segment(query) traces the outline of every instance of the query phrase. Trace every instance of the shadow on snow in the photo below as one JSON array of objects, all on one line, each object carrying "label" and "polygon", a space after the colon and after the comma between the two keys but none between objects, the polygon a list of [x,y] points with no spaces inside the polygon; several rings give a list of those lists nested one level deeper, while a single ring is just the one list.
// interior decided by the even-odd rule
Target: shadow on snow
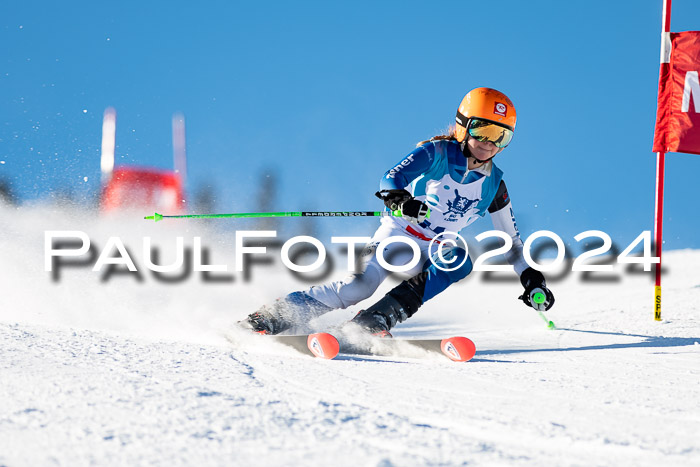
[{"label": "shadow on snow", "polygon": [[477,350],[476,356],[517,354],[518,353],[547,352],[580,351],[634,348],[661,348],[691,346],[700,341],[700,338],[684,337],[674,337],[652,336],[611,332],[573,329],[569,328],[559,328],[556,330],[579,333],[639,338],[642,340],[635,342],[588,345],[573,347],[545,348],[527,349]]}]

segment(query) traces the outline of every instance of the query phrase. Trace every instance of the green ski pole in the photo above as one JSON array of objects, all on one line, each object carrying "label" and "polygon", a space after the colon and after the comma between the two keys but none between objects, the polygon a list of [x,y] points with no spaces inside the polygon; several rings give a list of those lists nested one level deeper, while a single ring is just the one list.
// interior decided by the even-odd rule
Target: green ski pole
[{"label": "green ski pole", "polygon": [[[153,216],[145,216],[144,219],[149,220],[160,221],[164,219],[204,219],[227,218],[260,218],[283,217],[371,217],[388,216],[401,217],[403,213],[399,210],[393,211],[307,211],[285,212],[240,213],[218,214],[207,214],[195,215],[191,214],[185,215],[163,215],[156,212]],[[430,211],[426,217],[430,218]]]}]

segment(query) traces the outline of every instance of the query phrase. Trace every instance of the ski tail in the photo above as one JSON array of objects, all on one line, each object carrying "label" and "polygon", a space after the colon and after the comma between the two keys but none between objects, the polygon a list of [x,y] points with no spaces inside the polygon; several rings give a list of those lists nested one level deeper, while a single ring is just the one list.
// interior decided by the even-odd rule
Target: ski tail
[{"label": "ski tail", "polygon": [[[333,359],[338,355],[340,348],[339,342],[333,335],[326,333],[303,334],[291,335],[273,335],[253,332],[249,330],[244,334],[245,338],[241,340],[245,345],[253,347],[260,345],[264,342],[275,342],[291,348],[302,354],[309,355],[319,358],[326,359]],[[238,339],[232,335],[225,335],[226,339],[233,343],[237,343]]]},{"label": "ski tail", "polygon": [[469,338],[459,336],[447,338],[442,340],[440,346],[442,353],[452,360],[459,362],[463,362],[471,360],[474,356],[476,351],[475,344]]},{"label": "ski tail", "polygon": [[308,335],[307,340],[307,348],[315,357],[326,359],[332,359],[336,357],[340,350],[340,346],[338,340],[332,335],[328,333],[317,333]]}]

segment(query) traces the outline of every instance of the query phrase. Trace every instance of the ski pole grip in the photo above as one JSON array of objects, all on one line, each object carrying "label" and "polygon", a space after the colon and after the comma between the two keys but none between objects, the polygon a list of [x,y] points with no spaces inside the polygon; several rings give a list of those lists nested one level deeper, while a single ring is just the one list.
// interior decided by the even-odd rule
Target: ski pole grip
[{"label": "ski pole grip", "polygon": [[[395,217],[403,217],[402,211],[400,209],[392,211],[392,215]],[[428,210],[425,217],[427,219],[431,218],[430,217],[431,211],[429,208]]]}]

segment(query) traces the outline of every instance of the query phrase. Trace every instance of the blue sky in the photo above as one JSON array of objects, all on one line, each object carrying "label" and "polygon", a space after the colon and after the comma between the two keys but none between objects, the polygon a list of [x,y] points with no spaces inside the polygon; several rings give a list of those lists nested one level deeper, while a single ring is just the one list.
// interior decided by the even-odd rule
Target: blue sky
[{"label": "blue sky", "polygon": [[[0,178],[9,181],[22,200],[43,199],[54,190],[70,190],[80,198],[90,198],[98,191],[101,118],[106,106],[117,107],[117,163],[172,168],[171,115],[183,111],[187,122],[188,190],[210,184],[216,191],[217,212],[253,211],[261,172],[274,172],[281,183],[276,210],[380,210],[374,195],[380,177],[416,145],[450,125],[462,96],[476,86],[494,87],[511,96],[520,117],[513,142],[497,159],[507,181],[522,234],[547,228],[571,243],[575,234],[592,228],[608,232],[623,248],[643,230],[653,230],[655,157],[651,150],[656,104],[662,0],[596,1],[585,2],[503,1],[429,3],[425,2],[2,2],[0,13]],[[700,156],[673,154],[667,156],[665,230],[666,248],[700,248],[700,218],[691,197],[700,168]],[[700,4],[692,0],[677,0],[673,6],[672,31],[700,29]],[[371,234],[374,220],[319,220],[327,234]],[[487,219],[473,233],[492,228]]]}]

